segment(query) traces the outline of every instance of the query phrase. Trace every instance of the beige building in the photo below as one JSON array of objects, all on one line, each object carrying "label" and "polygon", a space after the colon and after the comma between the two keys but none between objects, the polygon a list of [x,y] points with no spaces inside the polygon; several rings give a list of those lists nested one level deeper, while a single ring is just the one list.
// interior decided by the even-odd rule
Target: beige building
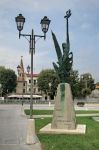
[{"label": "beige building", "polygon": [[[21,56],[20,66],[19,64],[17,67],[18,74],[17,81],[16,94],[30,94],[31,90],[31,73],[30,75],[28,71],[28,73],[24,71],[24,69],[23,60]],[[33,92],[33,95],[37,95],[36,94],[40,95],[41,93],[41,91],[39,89],[37,84],[38,74],[34,74],[32,75],[33,79],[33,90],[32,88]]]}]

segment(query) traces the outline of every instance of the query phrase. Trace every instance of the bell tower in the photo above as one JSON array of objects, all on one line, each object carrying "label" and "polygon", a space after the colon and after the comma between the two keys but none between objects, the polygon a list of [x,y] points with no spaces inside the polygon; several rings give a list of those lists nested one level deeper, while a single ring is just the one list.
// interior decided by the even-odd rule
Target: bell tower
[{"label": "bell tower", "polygon": [[23,56],[21,56],[20,65],[17,66],[18,76],[18,80],[19,80],[23,81],[24,79],[24,69],[23,60]]},{"label": "bell tower", "polygon": [[23,61],[23,56],[21,56],[20,65],[17,66],[18,77],[17,78],[17,84],[16,93],[21,94],[26,93],[26,86],[25,75]]}]

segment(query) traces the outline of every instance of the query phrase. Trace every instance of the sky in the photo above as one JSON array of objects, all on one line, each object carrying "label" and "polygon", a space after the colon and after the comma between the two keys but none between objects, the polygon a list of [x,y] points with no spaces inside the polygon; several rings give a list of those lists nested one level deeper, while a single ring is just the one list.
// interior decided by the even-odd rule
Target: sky
[{"label": "sky", "polygon": [[7,68],[13,69],[17,73],[17,67],[20,63],[21,56],[23,56],[23,59],[25,71],[27,66],[30,65],[31,59],[29,52],[29,43],[27,39],[22,36],[20,40],[18,37],[18,31],[16,27],[15,17],[21,13],[26,19],[22,33],[31,34],[32,29],[34,29],[34,34],[44,35],[41,29],[40,20],[46,15],[51,21],[48,32],[46,36],[46,40],[42,39],[36,39],[36,51],[34,56],[34,73],[39,73],[42,69],[53,68],[52,62],[57,62],[57,59],[51,34],[51,29],[55,33],[58,40],[60,47],[66,40],[66,21],[64,17],[68,9],[71,9],[72,14],[69,20],[69,27],[70,45],[70,49],[73,53],[73,69],[78,71],[80,75],[84,73],[91,73],[93,78],[94,78],[95,82],[99,82],[99,66],[98,68],[99,60],[99,0],[48,0],[2,0],[0,3],[0,66],[4,66]]}]

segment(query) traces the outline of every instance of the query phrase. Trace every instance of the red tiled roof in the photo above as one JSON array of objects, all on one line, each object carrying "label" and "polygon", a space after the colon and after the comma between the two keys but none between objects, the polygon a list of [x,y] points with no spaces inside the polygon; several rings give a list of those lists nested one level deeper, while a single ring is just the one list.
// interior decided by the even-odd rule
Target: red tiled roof
[{"label": "red tiled roof", "polygon": [[[32,77],[38,77],[40,75],[38,74],[33,74]],[[27,74],[26,73],[27,77],[31,77],[31,74]]]},{"label": "red tiled roof", "polygon": [[99,89],[99,85],[96,85],[96,89]]}]

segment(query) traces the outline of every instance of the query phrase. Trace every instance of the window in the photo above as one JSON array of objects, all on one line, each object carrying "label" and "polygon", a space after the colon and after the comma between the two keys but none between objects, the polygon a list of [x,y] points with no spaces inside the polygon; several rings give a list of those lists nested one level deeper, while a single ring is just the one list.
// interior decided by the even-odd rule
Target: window
[{"label": "window", "polygon": [[31,83],[31,79],[30,78],[29,83]]},{"label": "window", "polygon": [[25,82],[24,81],[23,86],[25,86]]},{"label": "window", "polygon": [[36,80],[34,80],[34,85],[36,85]]},{"label": "window", "polygon": [[40,92],[40,88],[38,88],[38,92]]},{"label": "window", "polygon": [[25,89],[23,89],[23,93],[25,93]]}]

